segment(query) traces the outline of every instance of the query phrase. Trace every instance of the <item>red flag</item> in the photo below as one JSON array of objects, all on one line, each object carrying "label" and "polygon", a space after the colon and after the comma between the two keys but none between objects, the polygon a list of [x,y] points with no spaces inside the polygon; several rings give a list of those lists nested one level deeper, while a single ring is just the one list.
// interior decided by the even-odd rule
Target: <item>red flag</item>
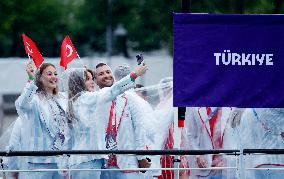
[{"label": "red flag", "polygon": [[43,63],[44,59],[38,49],[35,43],[28,37],[24,34],[22,34],[22,37],[25,48],[26,54],[29,54],[27,55],[32,56],[34,62],[37,68],[39,68],[39,66]]},{"label": "red flag", "polygon": [[71,62],[71,61],[77,57],[77,52],[74,46],[71,41],[70,37],[67,35],[64,39],[61,46],[61,57],[60,66],[65,67],[63,68],[67,69],[67,64]]}]

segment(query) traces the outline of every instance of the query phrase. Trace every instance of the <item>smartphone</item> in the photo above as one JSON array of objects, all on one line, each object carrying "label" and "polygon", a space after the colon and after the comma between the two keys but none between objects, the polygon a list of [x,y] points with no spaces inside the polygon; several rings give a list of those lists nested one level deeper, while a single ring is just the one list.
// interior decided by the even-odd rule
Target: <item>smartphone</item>
[{"label": "smartphone", "polygon": [[142,54],[138,54],[137,56],[136,54],[136,57],[138,65],[140,65],[143,61],[144,63],[144,59]]}]

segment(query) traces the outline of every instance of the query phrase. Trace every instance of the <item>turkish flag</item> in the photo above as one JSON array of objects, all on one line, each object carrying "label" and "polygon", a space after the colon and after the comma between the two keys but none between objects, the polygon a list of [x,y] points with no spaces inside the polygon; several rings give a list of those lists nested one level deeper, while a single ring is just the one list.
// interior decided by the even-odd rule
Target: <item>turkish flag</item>
[{"label": "turkish flag", "polygon": [[27,54],[32,57],[35,64],[38,69],[39,67],[42,63],[43,63],[44,59],[38,49],[35,43],[28,37],[24,34],[22,34],[22,37],[25,48],[26,54]]},{"label": "turkish flag", "polygon": [[71,62],[71,61],[77,57],[77,52],[69,36],[67,35],[64,39],[61,46],[61,57],[60,66],[65,67],[63,68],[67,69],[67,64]]}]

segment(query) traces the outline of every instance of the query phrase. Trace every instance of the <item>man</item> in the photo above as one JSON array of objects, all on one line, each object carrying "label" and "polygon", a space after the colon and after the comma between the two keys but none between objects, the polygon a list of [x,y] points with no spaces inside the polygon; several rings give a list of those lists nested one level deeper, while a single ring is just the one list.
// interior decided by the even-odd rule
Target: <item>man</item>
[{"label": "man", "polygon": [[[142,103],[139,96],[132,93],[126,92],[115,99],[110,107],[110,111],[109,122],[108,126],[106,130],[107,132],[106,136],[107,144],[107,148],[111,150],[146,150],[150,147],[147,145],[146,134],[146,130],[144,126],[144,119],[148,115],[142,115],[146,113],[141,106]],[[122,169],[129,168],[148,168],[151,166],[150,159],[145,156],[138,156],[116,155],[112,155],[108,161],[108,168],[118,168]],[[104,63],[99,63],[96,67],[95,72],[95,76],[97,84],[100,89],[112,86],[114,82],[114,77],[112,72],[109,66]],[[142,174],[136,171],[123,171],[115,172],[113,171],[108,173],[104,173],[101,178],[120,178],[127,179],[134,178],[136,179],[143,178]]]},{"label": "man", "polygon": [[[194,107],[186,109],[185,123],[186,135],[186,149],[193,150],[214,150],[223,149],[224,145],[224,136],[229,125],[229,117],[233,109],[224,107],[220,108],[212,107]],[[189,156],[188,158],[189,166],[195,168],[223,167],[224,167],[225,163],[224,158],[219,155],[202,155],[198,156]],[[192,170],[189,175],[193,178],[203,178],[218,179],[224,177],[225,173],[220,170]]]}]

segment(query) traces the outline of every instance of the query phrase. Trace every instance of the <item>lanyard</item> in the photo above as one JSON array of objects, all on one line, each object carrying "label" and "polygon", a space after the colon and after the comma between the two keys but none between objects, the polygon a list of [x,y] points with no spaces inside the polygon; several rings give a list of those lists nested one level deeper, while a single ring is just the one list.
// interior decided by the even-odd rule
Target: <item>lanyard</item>
[{"label": "lanyard", "polygon": [[[211,134],[206,126],[206,124],[205,123],[209,121],[210,123],[210,119],[211,121],[214,116],[218,117],[217,118],[217,119],[213,125],[214,125],[215,128],[215,125],[218,119],[219,115],[220,114],[222,109],[218,107],[214,111],[210,113],[207,120],[205,122],[203,119],[200,112],[201,108],[200,106],[198,109],[198,114],[200,119],[202,123],[204,128],[205,128],[208,135],[210,138],[212,147],[214,150],[217,146],[214,145],[213,134]],[[227,120],[223,133],[221,131],[221,139],[220,144],[221,146],[219,147],[223,147],[224,139],[224,137],[225,131],[227,127],[226,127],[228,123],[228,120]]]},{"label": "lanyard", "polygon": [[113,133],[115,137],[116,140],[118,130],[119,130],[122,120],[122,119],[124,115],[125,109],[127,105],[128,101],[126,97],[124,96],[121,97],[125,100],[125,102],[122,110],[121,117],[120,115],[118,126],[117,123],[117,119],[116,121],[117,116],[115,105],[116,107],[116,105],[115,101],[112,101],[112,103],[109,116],[109,120],[107,130],[106,132],[109,133]]}]

